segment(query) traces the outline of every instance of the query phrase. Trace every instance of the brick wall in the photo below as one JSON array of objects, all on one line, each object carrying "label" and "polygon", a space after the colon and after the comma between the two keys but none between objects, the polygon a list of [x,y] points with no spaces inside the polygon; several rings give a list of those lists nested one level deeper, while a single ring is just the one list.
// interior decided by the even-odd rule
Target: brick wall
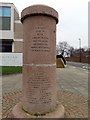
[{"label": "brick wall", "polygon": [[[80,53],[76,53],[70,57],[65,58],[67,61],[80,62]],[[82,52],[81,55],[81,62],[84,63],[88,63],[89,61],[89,54],[86,50],[86,52]]]}]

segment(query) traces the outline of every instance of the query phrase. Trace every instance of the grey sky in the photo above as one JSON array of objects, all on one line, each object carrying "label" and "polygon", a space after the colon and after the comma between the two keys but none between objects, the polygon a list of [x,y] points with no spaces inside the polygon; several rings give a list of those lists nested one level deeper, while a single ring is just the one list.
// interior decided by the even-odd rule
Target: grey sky
[{"label": "grey sky", "polygon": [[79,40],[77,39],[81,38],[81,46],[83,47],[88,46],[88,0],[0,0],[0,2],[7,2],[14,3],[20,14],[21,12],[25,7],[35,4],[43,4],[48,5],[52,7],[56,10],[58,11],[59,15],[59,23],[57,25],[57,44],[60,41],[67,41],[68,43],[69,44],[75,48],[79,48]]}]

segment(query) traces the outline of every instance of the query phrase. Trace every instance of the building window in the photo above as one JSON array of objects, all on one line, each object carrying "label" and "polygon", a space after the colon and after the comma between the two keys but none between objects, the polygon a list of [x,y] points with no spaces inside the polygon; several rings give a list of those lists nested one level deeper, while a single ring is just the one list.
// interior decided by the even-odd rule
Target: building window
[{"label": "building window", "polygon": [[2,15],[2,7],[0,7],[0,18]]},{"label": "building window", "polygon": [[3,10],[3,16],[8,17],[12,16],[11,15],[11,12],[10,7],[4,7]]},{"label": "building window", "polygon": [[12,52],[12,44],[13,40],[9,39],[11,40],[7,39],[8,40],[4,39],[2,40],[0,40],[0,52]]},{"label": "building window", "polygon": [[10,7],[2,6],[4,7],[0,7],[0,30],[10,30],[11,24],[11,8]]}]

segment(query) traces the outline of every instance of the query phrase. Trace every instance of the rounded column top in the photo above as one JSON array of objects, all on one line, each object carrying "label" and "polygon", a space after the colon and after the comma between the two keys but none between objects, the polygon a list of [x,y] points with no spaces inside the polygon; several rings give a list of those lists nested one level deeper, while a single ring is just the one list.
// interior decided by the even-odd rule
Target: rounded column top
[{"label": "rounded column top", "polygon": [[55,19],[57,24],[58,22],[58,12],[54,9],[51,7],[44,5],[34,5],[30,6],[24,9],[21,13],[21,20],[22,24],[23,22],[27,17],[40,15],[49,16]]}]

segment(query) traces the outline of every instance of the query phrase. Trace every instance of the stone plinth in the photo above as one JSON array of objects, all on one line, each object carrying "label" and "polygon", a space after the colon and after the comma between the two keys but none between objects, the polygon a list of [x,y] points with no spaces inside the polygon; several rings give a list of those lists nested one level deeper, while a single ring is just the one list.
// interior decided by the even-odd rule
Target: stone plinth
[{"label": "stone plinth", "polygon": [[57,68],[65,68],[65,66],[61,58],[57,58],[56,61]]},{"label": "stone plinth", "polygon": [[[63,117],[64,115],[64,109],[62,105],[58,105],[57,98],[56,79],[56,25],[58,22],[58,13],[52,8],[47,6],[41,5],[33,5],[35,6],[31,6],[23,10],[21,16],[21,21],[23,24],[23,38],[24,42],[23,53],[24,58],[23,61],[23,94],[22,103],[19,104],[14,107],[13,112],[14,117],[17,117],[16,113],[18,114],[20,113],[21,118],[24,117],[20,112],[17,113],[18,110],[22,109],[21,111],[28,113],[30,118],[34,115],[45,115],[51,112],[59,109],[62,112],[59,114],[55,116],[58,116],[54,118]],[[55,112],[58,113],[60,112]]]}]

